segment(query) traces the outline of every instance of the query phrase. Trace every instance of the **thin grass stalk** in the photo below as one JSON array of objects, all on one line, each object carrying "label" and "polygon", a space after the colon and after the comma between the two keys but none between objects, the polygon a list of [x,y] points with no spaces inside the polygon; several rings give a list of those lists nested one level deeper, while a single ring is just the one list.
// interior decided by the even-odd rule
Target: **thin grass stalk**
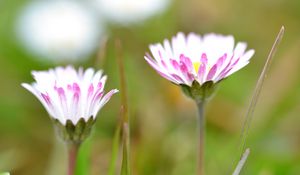
[{"label": "thin grass stalk", "polygon": [[244,123],[241,132],[239,140],[239,154],[238,158],[243,156],[243,150],[245,150],[246,142],[253,117],[254,111],[259,97],[265,80],[267,76],[267,74],[269,70],[274,56],[279,44],[282,39],[284,32],[284,26],[282,26],[275,40],[269,53],[266,61],[258,80],[257,81],[256,86],[246,113]]},{"label": "thin grass stalk", "polygon": [[239,175],[246,162],[247,159],[250,153],[250,149],[248,147],[242,156],[239,162],[238,163],[238,164],[232,175]]},{"label": "thin grass stalk", "polygon": [[115,175],[116,173],[116,168],[118,156],[120,145],[121,126],[121,122],[119,122],[115,131],[113,139],[112,150],[112,154],[109,168],[108,173],[108,175]]},{"label": "thin grass stalk", "polygon": [[247,111],[244,124],[242,129],[241,136],[241,145],[240,149],[241,155],[242,157],[242,150],[245,150],[246,140],[248,136],[249,130],[253,116],[254,111],[259,97],[265,80],[267,76],[268,71],[269,71],[273,58],[278,46],[283,36],[284,32],[284,27],[282,26],[276,38],[274,43],[268,56],[265,64],[257,82],[256,85],[250,104]]},{"label": "thin grass stalk", "polygon": [[100,40],[100,42],[98,50],[96,57],[96,59],[94,60],[94,64],[95,62],[96,67],[100,68],[104,66],[106,59],[107,48],[108,40],[107,36],[104,36],[103,39]]},{"label": "thin grass stalk", "polygon": [[121,171],[121,175],[130,175],[130,128],[129,123],[128,106],[127,93],[124,64],[122,52],[122,47],[121,42],[118,38],[115,43],[116,47],[116,51],[119,68],[120,83],[121,101],[121,108],[122,128],[122,132],[123,154]]}]

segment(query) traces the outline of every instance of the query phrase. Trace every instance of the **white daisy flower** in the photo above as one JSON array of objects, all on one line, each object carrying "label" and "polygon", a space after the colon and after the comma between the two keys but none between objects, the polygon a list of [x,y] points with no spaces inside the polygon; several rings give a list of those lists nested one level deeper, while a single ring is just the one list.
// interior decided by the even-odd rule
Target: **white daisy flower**
[{"label": "white daisy flower", "polygon": [[92,0],[92,3],[97,7],[99,12],[107,18],[113,22],[123,25],[128,25],[134,23],[140,22],[152,16],[161,12],[166,9],[168,5],[170,0]]},{"label": "white daisy flower", "polygon": [[114,89],[105,94],[104,88],[107,77],[103,75],[102,70],[96,71],[90,67],[85,71],[81,68],[77,71],[71,66],[64,67],[57,67],[53,69],[49,69],[48,71],[31,71],[35,81],[33,84],[22,83],[22,86],[34,94],[43,105],[51,117],[59,121],[62,125],[66,125],[67,121],[71,121],[75,126],[81,118],[82,119],[87,122],[90,118],[95,119],[100,109],[108,102],[112,95],[119,91]]},{"label": "white daisy flower", "polygon": [[59,0],[53,1],[35,1],[27,6],[25,8],[21,13],[17,23],[17,34],[24,46],[27,50],[43,59],[53,60],[56,62],[77,61],[87,57],[96,49],[99,42],[100,37],[103,32],[102,26],[99,22],[98,17],[83,5],[77,1]]},{"label": "white daisy flower", "polygon": [[230,35],[226,36],[212,33],[201,36],[191,33],[186,36],[182,33],[178,33],[177,36],[173,37],[171,41],[164,40],[163,44],[154,44],[149,46],[154,59],[149,54],[145,56],[146,61],[162,76],[172,82],[179,85],[186,85],[191,87],[194,81],[198,82],[200,86],[209,81],[216,83],[236,72],[248,64],[255,51],[253,49],[246,51],[247,44],[243,42],[238,42],[235,46],[234,37]]}]

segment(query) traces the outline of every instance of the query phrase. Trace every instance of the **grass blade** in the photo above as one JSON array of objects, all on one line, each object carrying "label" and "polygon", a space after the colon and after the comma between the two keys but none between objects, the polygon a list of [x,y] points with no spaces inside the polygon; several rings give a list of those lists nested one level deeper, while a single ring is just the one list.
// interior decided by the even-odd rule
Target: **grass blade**
[{"label": "grass blade", "polygon": [[92,146],[92,141],[91,139],[87,139],[84,143],[85,144],[82,144],[78,153],[78,156],[75,171],[75,175],[83,175],[90,174],[91,163],[90,158]]},{"label": "grass blade", "polygon": [[119,122],[116,129],[113,140],[112,154],[110,163],[108,175],[114,175],[116,174],[116,170],[117,160],[120,146],[120,142],[121,126],[121,122]]},{"label": "grass blade", "polygon": [[235,170],[232,175],[239,175],[248,157],[250,152],[250,150],[248,147],[242,156]]},{"label": "grass blade", "polygon": [[242,157],[243,151],[244,150],[245,150],[246,141],[248,136],[249,130],[253,116],[256,105],[263,86],[265,80],[268,72],[270,68],[274,55],[283,36],[284,32],[284,26],[282,26],[273,44],[266,61],[258,80],[256,84],[255,90],[248,108],[246,113],[244,123],[241,132],[239,144],[240,144],[239,149],[239,157]]},{"label": "grass blade", "polygon": [[130,175],[129,154],[129,127],[128,123],[124,122],[123,125],[123,158],[121,171],[121,175]]},{"label": "grass blade", "polygon": [[100,68],[104,66],[106,60],[106,56],[107,48],[108,40],[107,36],[104,36],[103,39],[100,40],[100,42],[98,50],[96,57],[94,61],[94,65],[97,65],[95,66]]},{"label": "grass blade", "polygon": [[118,61],[120,77],[120,82],[121,102],[121,119],[122,133],[123,157],[122,162],[121,175],[130,175],[130,131],[129,122],[128,107],[127,92],[125,76],[124,64],[123,60],[122,49],[121,41],[120,40],[116,40],[116,52]]}]

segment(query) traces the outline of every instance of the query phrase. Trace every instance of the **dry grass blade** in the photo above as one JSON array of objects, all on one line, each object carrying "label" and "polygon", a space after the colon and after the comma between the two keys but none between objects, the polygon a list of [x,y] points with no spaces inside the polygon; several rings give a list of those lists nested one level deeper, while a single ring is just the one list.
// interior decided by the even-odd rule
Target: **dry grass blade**
[{"label": "dry grass blade", "polygon": [[118,63],[120,76],[120,83],[121,103],[121,121],[122,132],[123,152],[123,156],[121,172],[122,175],[130,175],[130,148],[130,131],[129,124],[128,107],[127,92],[125,76],[124,62],[123,61],[122,48],[121,41],[117,39],[115,43]]},{"label": "dry grass blade", "polygon": [[127,114],[128,112],[128,108],[127,93],[127,89],[125,75],[125,71],[123,58],[122,49],[121,41],[118,38],[115,43],[116,50],[116,54],[119,68],[120,84],[121,101],[123,108],[124,118],[124,122],[128,122],[128,118],[129,119]]},{"label": "dry grass blade", "polygon": [[96,67],[99,67],[100,68],[104,66],[105,62],[107,49],[108,39],[107,37],[103,37],[105,38],[101,39],[98,50],[97,55],[95,60],[94,60]]},{"label": "dry grass blade", "polygon": [[238,164],[235,170],[232,175],[239,175],[248,157],[250,152],[250,150],[248,147],[242,156],[239,162],[238,163]]},{"label": "dry grass blade", "polygon": [[259,96],[263,86],[263,84],[267,75],[267,73],[269,69],[273,58],[279,44],[283,36],[284,32],[284,27],[282,26],[280,30],[270,51],[262,71],[256,85],[251,101],[246,114],[244,123],[242,129],[240,137],[240,146],[239,148],[240,152],[239,152],[241,157],[244,149],[245,151],[246,140],[248,136],[249,130],[253,116],[253,115],[258,99]]}]

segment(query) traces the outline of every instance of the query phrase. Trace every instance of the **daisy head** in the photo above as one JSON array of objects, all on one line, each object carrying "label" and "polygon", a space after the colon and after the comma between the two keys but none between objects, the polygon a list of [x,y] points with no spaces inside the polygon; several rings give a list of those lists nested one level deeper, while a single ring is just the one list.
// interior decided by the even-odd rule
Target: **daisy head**
[{"label": "daisy head", "polygon": [[170,3],[170,0],[116,0],[92,0],[91,2],[93,3],[96,8],[98,8],[99,12],[108,20],[114,23],[126,26],[137,23],[141,22],[165,10]]},{"label": "daisy head", "polygon": [[172,82],[187,88],[194,88],[209,87],[213,86],[225,78],[247,65],[255,50],[251,50],[246,51],[247,44],[244,42],[238,42],[235,45],[234,37],[230,35],[225,36],[225,35],[216,34],[212,33],[201,36],[193,33],[186,35],[180,32],[170,41],[168,40],[164,40],[163,44],[154,44],[150,45],[150,49],[152,56],[150,54],[146,54],[145,59],[160,75]]},{"label": "daisy head", "polygon": [[16,29],[17,35],[25,49],[26,49],[37,57],[43,59],[40,61],[51,61],[59,63],[81,61],[85,58],[87,58],[94,52],[97,47],[99,39],[104,35],[104,26],[95,14],[85,7],[85,5],[79,1],[59,0],[55,0],[53,1],[34,1],[29,3],[21,12],[16,24]]},{"label": "daisy head", "polygon": [[[103,74],[101,70],[97,71],[91,68],[86,69],[85,72],[81,67],[79,70],[75,70],[71,65],[66,67],[58,67],[44,71],[32,71],[32,74],[35,80],[32,84],[23,83],[22,86],[35,95],[45,108],[49,114],[51,118],[53,118],[56,123],[67,128],[66,132],[72,132],[70,133],[65,133],[68,138],[70,134],[74,134],[72,130],[81,130],[82,135],[85,131],[82,124],[91,125],[96,118],[98,112],[109,100],[113,94],[119,91],[114,89],[105,94],[104,88],[107,77]],[[78,124],[82,128],[75,128]]]}]

